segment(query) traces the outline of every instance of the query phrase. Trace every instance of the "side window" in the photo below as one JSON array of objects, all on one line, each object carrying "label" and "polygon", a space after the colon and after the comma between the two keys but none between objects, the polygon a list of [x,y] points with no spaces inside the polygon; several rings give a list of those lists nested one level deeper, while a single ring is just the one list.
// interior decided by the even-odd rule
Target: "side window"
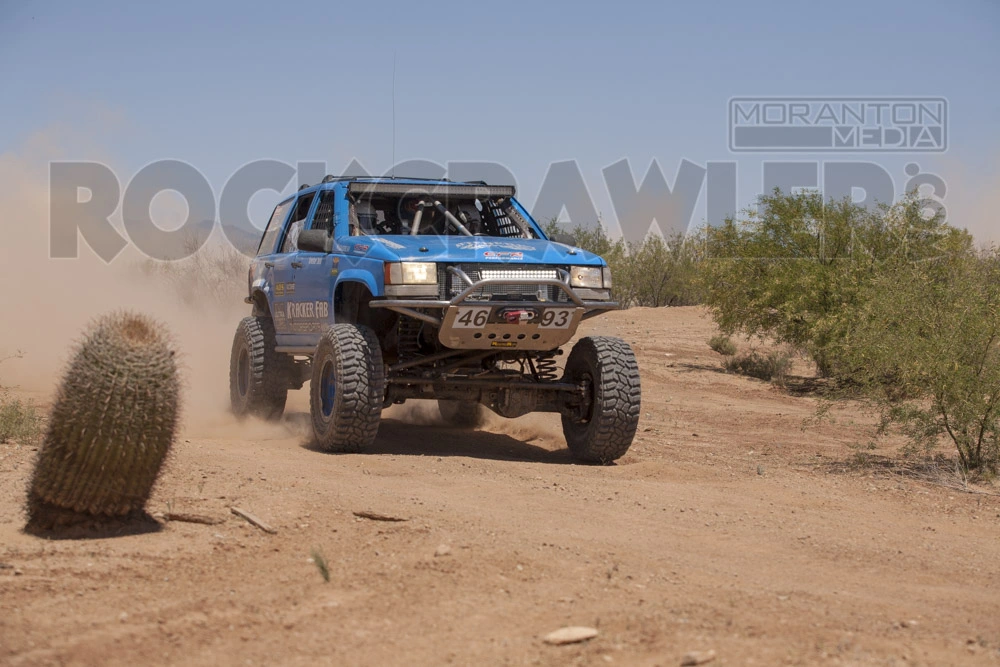
[{"label": "side window", "polygon": [[284,220],[294,200],[290,199],[279,204],[275,209],[269,221],[261,241],[257,254],[259,256],[273,253],[277,239],[280,234]]},{"label": "side window", "polygon": [[320,195],[320,199],[312,222],[311,229],[322,229],[330,233],[333,231],[334,221],[334,211],[335,191],[331,190],[325,190]]},{"label": "side window", "polygon": [[298,234],[302,229],[304,221],[308,214],[315,196],[315,192],[303,196],[298,199],[295,208],[288,225],[288,229],[282,246],[281,253],[287,253],[294,252],[297,248],[297,244]]}]

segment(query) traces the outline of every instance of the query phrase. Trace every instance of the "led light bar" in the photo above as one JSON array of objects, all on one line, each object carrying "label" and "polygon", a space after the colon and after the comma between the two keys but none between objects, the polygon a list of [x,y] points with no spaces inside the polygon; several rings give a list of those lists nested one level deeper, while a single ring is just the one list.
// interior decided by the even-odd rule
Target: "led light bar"
[{"label": "led light bar", "polygon": [[349,183],[348,190],[350,194],[367,196],[378,195],[393,195],[400,196],[407,195],[418,196],[422,195],[438,198],[460,197],[481,198],[513,197],[515,193],[515,186],[502,186],[455,184],[426,184],[379,182],[356,182]]},{"label": "led light bar", "polygon": [[480,269],[480,279],[497,279],[522,280],[528,281],[533,280],[558,279],[558,275],[556,270],[548,270],[542,269],[536,270],[520,269],[484,269]]}]

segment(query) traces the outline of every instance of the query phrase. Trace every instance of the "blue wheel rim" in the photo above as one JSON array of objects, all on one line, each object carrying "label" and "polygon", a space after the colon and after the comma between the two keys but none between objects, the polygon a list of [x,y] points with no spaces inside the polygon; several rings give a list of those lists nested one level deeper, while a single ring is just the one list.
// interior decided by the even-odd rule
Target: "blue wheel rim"
[{"label": "blue wheel rim", "polygon": [[336,386],[334,370],[334,364],[328,361],[323,368],[320,381],[320,389],[321,411],[325,417],[330,417],[333,411],[336,394]]}]

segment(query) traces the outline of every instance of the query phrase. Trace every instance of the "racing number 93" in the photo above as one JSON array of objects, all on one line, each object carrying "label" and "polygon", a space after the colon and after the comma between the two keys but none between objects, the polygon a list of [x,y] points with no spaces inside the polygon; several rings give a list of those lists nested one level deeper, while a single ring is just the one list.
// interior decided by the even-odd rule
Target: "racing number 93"
[{"label": "racing number 93", "polygon": [[548,309],[543,312],[541,319],[541,326],[544,328],[565,328],[569,323],[572,311],[567,309]]}]

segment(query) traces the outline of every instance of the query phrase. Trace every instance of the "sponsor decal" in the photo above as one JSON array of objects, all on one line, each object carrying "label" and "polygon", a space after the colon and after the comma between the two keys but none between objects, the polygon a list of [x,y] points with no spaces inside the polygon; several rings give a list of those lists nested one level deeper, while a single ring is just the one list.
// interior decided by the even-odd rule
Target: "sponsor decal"
[{"label": "sponsor decal", "polygon": [[285,303],[275,303],[273,310],[273,316],[276,322],[284,322],[286,316],[285,311]]},{"label": "sponsor decal", "polygon": [[309,258],[308,263],[310,265],[318,265],[322,263],[323,259],[324,258],[315,257],[313,258]]},{"label": "sponsor decal", "polygon": [[328,318],[329,314],[329,303],[325,301],[308,301],[304,302],[291,302],[287,303],[287,317],[291,320],[313,320],[317,319],[324,320]]},{"label": "sponsor decal", "polygon": [[340,271],[336,268],[332,268],[334,269],[331,269],[330,274],[332,276],[337,276],[339,272]]},{"label": "sponsor decal", "polygon": [[285,293],[288,297],[295,293],[295,283],[285,283]]},{"label": "sponsor decal", "polygon": [[276,283],[274,289],[274,295],[277,297],[281,297],[285,295],[285,283]]},{"label": "sponsor decal", "polygon": [[491,347],[498,348],[516,348],[518,344],[514,341],[491,341]]},{"label": "sponsor decal", "polygon": [[487,251],[483,253],[484,258],[490,259],[511,260],[523,260],[523,252],[502,251],[498,252],[494,251]]},{"label": "sponsor decal", "polygon": [[493,249],[521,251],[529,251],[533,250],[533,246],[529,245],[503,241],[477,241],[462,241],[455,244],[455,248],[466,250]]},{"label": "sponsor decal", "polygon": [[389,248],[398,250],[399,249],[406,249],[404,245],[388,239],[377,237],[372,237],[372,239],[384,245]]},{"label": "sponsor decal", "polygon": [[353,251],[357,253],[366,253],[370,250],[370,246],[366,244],[355,244],[353,247]]}]

